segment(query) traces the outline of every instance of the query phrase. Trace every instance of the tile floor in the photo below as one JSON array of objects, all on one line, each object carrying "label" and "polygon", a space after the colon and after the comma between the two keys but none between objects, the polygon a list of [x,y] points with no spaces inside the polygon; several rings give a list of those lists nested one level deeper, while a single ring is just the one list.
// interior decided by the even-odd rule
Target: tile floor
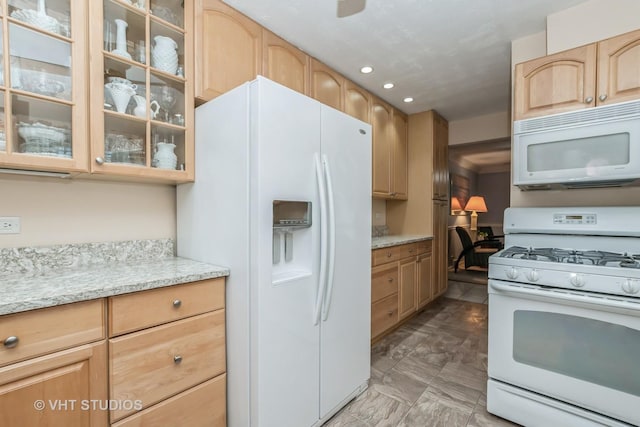
[{"label": "tile floor", "polygon": [[429,305],[426,309],[396,331],[377,343],[372,349],[371,381],[368,390],[353,401],[327,423],[325,427],[399,427],[513,426],[517,425],[490,414],[486,411],[487,326],[487,298],[486,285],[450,281],[447,294]]}]

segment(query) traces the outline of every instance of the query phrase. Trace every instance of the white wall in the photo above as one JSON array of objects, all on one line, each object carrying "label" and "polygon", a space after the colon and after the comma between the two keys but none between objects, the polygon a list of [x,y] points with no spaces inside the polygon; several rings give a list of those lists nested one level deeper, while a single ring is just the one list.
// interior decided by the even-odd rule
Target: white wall
[{"label": "white wall", "polygon": [[91,180],[48,178],[6,175],[0,175],[0,216],[21,216],[21,234],[0,234],[0,247],[17,247],[61,244],[160,238],[175,238],[175,186],[167,185],[110,182]]},{"label": "white wall", "polygon": [[[547,32],[534,34],[512,42],[512,74],[515,64],[559,51],[578,47],[585,44],[640,28],[640,0],[592,0],[547,17]],[[511,186],[511,206],[619,206],[639,205],[640,197],[640,187],[635,187],[600,189],[584,189],[522,192],[517,187]]]},{"label": "white wall", "polygon": [[501,139],[510,138],[511,134],[511,124],[509,112],[508,111],[479,116],[467,119],[454,121],[449,122],[449,145],[464,144],[464,143],[486,141]]},{"label": "white wall", "polygon": [[640,28],[640,0],[591,0],[576,6],[547,16],[547,54],[551,54],[576,47],[591,43]]}]

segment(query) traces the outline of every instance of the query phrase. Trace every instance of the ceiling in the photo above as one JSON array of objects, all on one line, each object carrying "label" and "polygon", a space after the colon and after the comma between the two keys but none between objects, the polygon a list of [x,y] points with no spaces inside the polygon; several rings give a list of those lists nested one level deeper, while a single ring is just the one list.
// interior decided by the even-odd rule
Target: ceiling
[{"label": "ceiling", "polygon": [[[546,28],[546,15],[586,1],[582,0],[367,0],[367,6],[363,12],[344,18],[336,18],[336,0],[223,0],[230,5],[401,110],[409,114],[434,109],[450,121],[508,110],[510,101],[510,58],[511,40],[542,31]],[[364,65],[375,67],[372,74],[362,74],[358,71]],[[395,83],[394,89],[386,90],[381,87],[386,81]],[[404,103],[403,99],[409,96],[415,98],[413,103]]]}]

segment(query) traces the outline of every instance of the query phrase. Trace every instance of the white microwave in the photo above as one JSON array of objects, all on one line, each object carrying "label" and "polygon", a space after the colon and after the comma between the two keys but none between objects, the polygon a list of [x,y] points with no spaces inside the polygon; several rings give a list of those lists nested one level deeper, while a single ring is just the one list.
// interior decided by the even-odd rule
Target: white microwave
[{"label": "white microwave", "polygon": [[516,121],[514,123],[513,166],[513,184],[524,190],[566,188],[576,188],[618,186],[640,183],[640,100]]}]

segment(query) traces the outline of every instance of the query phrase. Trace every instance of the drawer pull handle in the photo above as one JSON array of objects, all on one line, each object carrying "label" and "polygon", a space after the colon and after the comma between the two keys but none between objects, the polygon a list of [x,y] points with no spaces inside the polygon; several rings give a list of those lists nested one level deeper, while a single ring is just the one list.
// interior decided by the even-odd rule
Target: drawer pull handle
[{"label": "drawer pull handle", "polygon": [[178,355],[175,355],[173,361],[174,359],[174,364],[180,364],[182,361],[182,356]]},{"label": "drawer pull handle", "polygon": [[389,310],[388,313],[389,316],[392,316],[393,314],[393,310]]},{"label": "drawer pull handle", "polygon": [[180,307],[182,303],[180,299],[177,299],[173,301],[173,306],[174,308],[178,308]]},{"label": "drawer pull handle", "polygon": [[389,277],[388,280],[389,283],[393,282],[393,278],[391,277]]},{"label": "drawer pull handle", "polygon": [[16,336],[8,336],[4,341],[4,346],[7,348],[13,348],[17,346],[19,341],[19,338]]},{"label": "drawer pull handle", "polygon": [[389,259],[392,255],[392,253],[390,252],[389,253],[388,251],[387,256]]},{"label": "drawer pull handle", "polygon": [[414,249],[409,249],[409,253],[413,253],[414,251]]}]

